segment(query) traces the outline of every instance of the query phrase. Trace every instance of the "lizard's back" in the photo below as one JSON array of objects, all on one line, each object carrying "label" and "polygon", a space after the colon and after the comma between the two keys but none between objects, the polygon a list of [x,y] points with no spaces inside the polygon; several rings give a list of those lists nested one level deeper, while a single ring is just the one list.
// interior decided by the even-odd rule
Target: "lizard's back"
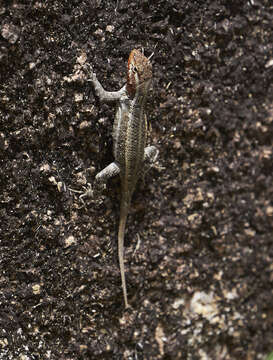
[{"label": "lizard's back", "polygon": [[135,99],[131,100],[127,98],[120,100],[116,113],[113,130],[113,151],[115,159],[120,168],[120,176],[123,190],[129,197],[132,195],[143,166],[144,152],[146,144],[146,133],[147,123],[145,114],[143,104]]}]

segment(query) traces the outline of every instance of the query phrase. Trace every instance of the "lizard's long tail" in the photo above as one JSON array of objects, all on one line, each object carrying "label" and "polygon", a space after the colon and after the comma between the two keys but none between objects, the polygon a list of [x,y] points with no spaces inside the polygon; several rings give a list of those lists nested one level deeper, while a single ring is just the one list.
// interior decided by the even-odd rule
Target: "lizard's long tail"
[{"label": "lizard's long tail", "polygon": [[127,292],[125,275],[124,262],[124,238],[126,222],[128,214],[129,207],[129,203],[125,201],[122,199],[121,203],[120,214],[120,218],[118,236],[118,252],[120,269],[122,286],[124,299],[125,307],[125,308],[129,308],[127,297]]}]

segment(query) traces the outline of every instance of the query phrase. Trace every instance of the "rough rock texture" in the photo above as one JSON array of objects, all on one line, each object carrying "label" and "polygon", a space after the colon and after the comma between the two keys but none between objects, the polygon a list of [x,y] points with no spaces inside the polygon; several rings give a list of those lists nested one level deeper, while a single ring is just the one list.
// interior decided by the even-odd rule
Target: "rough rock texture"
[{"label": "rough rock texture", "polygon": [[[263,359],[273,348],[272,302],[273,294],[273,172],[272,149],[273,125],[273,10],[269,0],[237,1],[233,0],[203,1],[173,0],[165,1],[108,1],[92,0],[2,1],[0,8],[0,250],[0,359],[66,359]],[[88,82],[87,64],[91,64],[106,89],[117,90],[125,83],[127,54],[134,48],[144,48],[147,57],[153,53],[154,85],[148,104],[152,143],[160,148],[160,161],[147,173],[145,186],[139,186],[134,198],[127,228],[125,257],[129,298],[132,309],[125,313],[117,257],[117,230],[119,214],[119,179],[110,180],[101,198],[90,198],[83,205],[79,197],[88,182],[92,183],[95,174],[111,161],[113,107],[99,104]]]}]

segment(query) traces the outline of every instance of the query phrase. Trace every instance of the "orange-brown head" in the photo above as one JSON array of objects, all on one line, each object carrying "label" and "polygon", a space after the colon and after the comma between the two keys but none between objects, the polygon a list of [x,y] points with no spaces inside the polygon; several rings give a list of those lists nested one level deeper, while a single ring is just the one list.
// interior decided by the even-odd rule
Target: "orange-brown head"
[{"label": "orange-brown head", "polygon": [[152,76],[152,66],[149,60],[138,50],[135,49],[131,51],[129,56],[128,63],[127,86],[126,88],[129,95],[132,99],[135,95],[137,91],[140,95],[145,96],[147,92],[151,82]]}]

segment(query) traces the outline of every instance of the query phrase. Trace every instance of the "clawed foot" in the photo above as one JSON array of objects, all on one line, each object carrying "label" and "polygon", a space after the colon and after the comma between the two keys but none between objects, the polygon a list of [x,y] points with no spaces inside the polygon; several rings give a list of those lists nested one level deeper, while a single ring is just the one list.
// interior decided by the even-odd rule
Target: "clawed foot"
[{"label": "clawed foot", "polygon": [[98,81],[97,80],[96,75],[93,70],[93,68],[91,64],[88,63],[86,64],[85,65],[84,71],[87,73],[88,77],[87,81],[90,82]]},{"label": "clawed foot", "polygon": [[149,146],[145,148],[144,161],[144,163],[150,164],[150,167],[157,159],[159,154],[159,150],[154,146]]},{"label": "clawed foot", "polygon": [[81,202],[85,205],[84,198],[95,198],[99,197],[106,186],[104,185],[106,184],[101,184],[97,182],[95,182],[93,186],[93,188],[89,182],[87,185],[87,187],[80,197],[79,197]]},{"label": "clawed foot", "polygon": [[157,161],[159,154],[159,150],[157,148],[153,147],[153,149],[151,151],[150,157],[149,161],[151,165],[155,163]]},{"label": "clawed foot", "polygon": [[87,197],[92,197],[94,196],[94,192],[90,183],[88,183],[85,192],[81,193],[83,194],[79,196],[81,197],[79,197],[81,202],[84,204],[85,204],[85,203],[83,199]]}]

